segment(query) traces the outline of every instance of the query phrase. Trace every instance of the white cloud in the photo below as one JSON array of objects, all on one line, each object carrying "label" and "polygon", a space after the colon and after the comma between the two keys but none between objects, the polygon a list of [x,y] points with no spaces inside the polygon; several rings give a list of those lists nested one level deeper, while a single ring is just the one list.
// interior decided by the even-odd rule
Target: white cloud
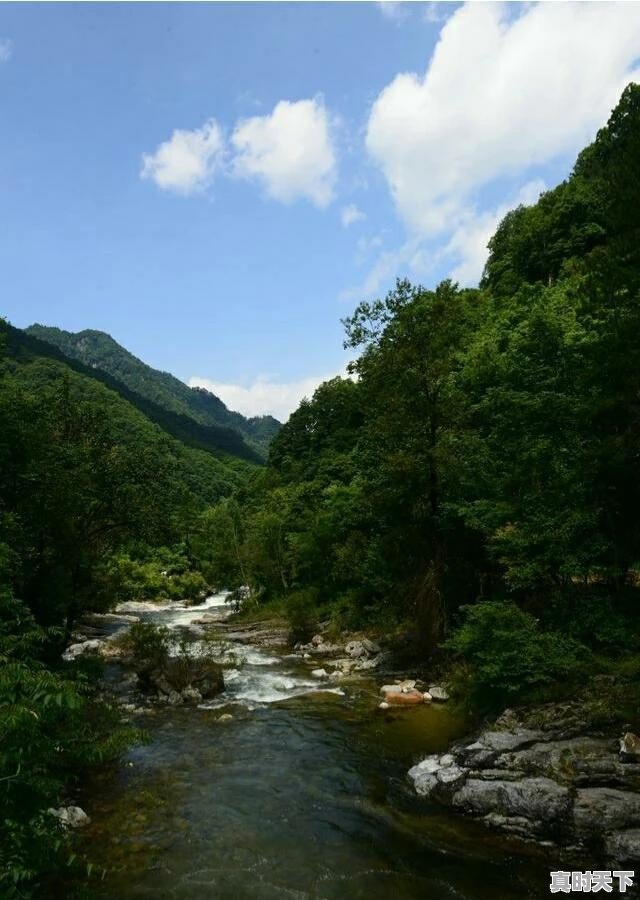
[{"label": "white cloud", "polygon": [[343,207],[341,211],[341,220],[343,227],[347,228],[352,224],[365,219],[366,215],[360,210],[356,204],[350,204]]},{"label": "white cloud", "polygon": [[224,153],[224,140],[221,128],[214,119],[210,119],[201,128],[192,130],[175,130],[168,140],[160,144],[153,154],[143,154],[140,178],[151,179],[162,189],[187,195],[205,189],[211,182],[215,172],[221,164]]},{"label": "white cloud", "polygon": [[233,162],[233,171],[237,176],[261,181],[270,197],[288,204],[303,197],[319,207],[326,207],[332,201],[336,174],[336,162],[329,117],[322,101],[316,98],[294,102],[280,101],[269,115],[257,116],[242,120],[236,126],[231,139],[236,152]]},{"label": "white cloud", "polygon": [[378,0],[377,5],[383,16],[388,19],[397,23],[403,21],[408,14],[405,3],[400,0]]},{"label": "white cloud", "polygon": [[464,217],[476,190],[504,175],[518,173],[564,154],[573,154],[588,141],[607,116],[633,72],[640,50],[640,3],[556,3],[526,4],[516,9],[499,3],[470,3],[457,10],[445,24],[425,75],[401,73],[381,92],[371,108],[366,135],[367,150],[384,172],[399,212],[411,232],[428,236],[451,231]]},{"label": "white cloud", "polygon": [[8,62],[11,58],[13,53],[13,44],[11,40],[7,38],[0,38],[0,63]]},{"label": "white cloud", "polygon": [[260,376],[249,386],[220,382],[198,376],[191,377],[187,383],[192,387],[202,387],[219,396],[229,408],[247,416],[272,415],[284,422],[296,408],[304,397],[310,398],[321,383],[339,374],[344,376],[345,370],[327,375],[305,378],[288,382],[277,381],[267,376]]}]

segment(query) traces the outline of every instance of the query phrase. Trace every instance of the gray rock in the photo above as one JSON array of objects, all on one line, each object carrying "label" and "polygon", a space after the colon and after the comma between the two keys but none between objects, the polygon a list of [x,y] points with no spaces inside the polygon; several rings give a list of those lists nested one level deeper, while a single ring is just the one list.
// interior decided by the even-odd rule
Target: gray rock
[{"label": "gray rock", "polygon": [[568,789],[549,779],[543,778],[527,778],[516,781],[500,780],[486,780],[469,778],[453,797],[453,805],[478,815],[486,815],[490,813],[497,813],[511,817],[516,816],[547,825],[557,825],[566,819],[569,810],[570,800]]},{"label": "gray rock", "polygon": [[53,816],[66,828],[76,828],[88,825],[91,821],[90,817],[85,813],[83,809],[77,806],[68,806],[55,809],[51,808],[47,811]]},{"label": "gray rock", "polygon": [[328,674],[324,668],[314,669],[311,671],[311,675],[316,678],[323,679],[328,677]]},{"label": "gray rock", "polygon": [[367,655],[368,653],[362,641],[353,640],[347,643],[345,647],[345,653],[353,659],[356,659]]},{"label": "gray rock", "polygon": [[614,833],[607,836],[605,843],[605,848],[608,858],[618,864],[636,863],[640,863],[640,828],[636,828]]},{"label": "gray rock", "polygon": [[578,789],[575,798],[573,816],[573,822],[576,833],[580,836],[599,834],[598,833],[640,826],[640,794],[636,792],[624,791],[606,787]]},{"label": "gray rock", "polygon": [[450,696],[446,689],[440,685],[432,685],[428,687],[428,691],[431,696],[432,700],[439,702],[447,702],[450,698]]}]

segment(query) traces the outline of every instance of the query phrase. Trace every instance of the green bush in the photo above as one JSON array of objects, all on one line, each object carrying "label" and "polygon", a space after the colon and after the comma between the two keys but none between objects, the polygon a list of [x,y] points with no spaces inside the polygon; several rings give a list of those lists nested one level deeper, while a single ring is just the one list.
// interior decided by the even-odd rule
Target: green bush
[{"label": "green bush", "polygon": [[39,628],[25,606],[0,588],[0,895],[4,898],[24,898],[39,896],[44,882],[50,883],[67,874],[74,860],[65,833],[46,809],[62,804],[67,790],[89,767],[117,757],[140,733],[119,726],[119,712],[99,700],[84,663],[57,663],[55,669],[45,665],[45,658],[55,658],[60,636],[52,629]]},{"label": "green bush", "polygon": [[558,681],[567,683],[580,672],[589,655],[587,648],[573,639],[557,632],[541,630],[537,620],[514,603],[502,601],[482,601],[475,605],[463,607],[464,622],[444,646],[454,654],[458,662],[453,675],[453,691],[476,712],[498,711],[506,705],[525,698],[535,691]]}]

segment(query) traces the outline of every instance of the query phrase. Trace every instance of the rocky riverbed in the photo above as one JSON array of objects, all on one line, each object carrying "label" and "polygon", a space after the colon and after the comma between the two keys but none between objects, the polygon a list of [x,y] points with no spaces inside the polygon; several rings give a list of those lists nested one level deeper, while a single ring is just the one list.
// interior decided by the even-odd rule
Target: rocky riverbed
[{"label": "rocky riverbed", "polygon": [[[362,895],[375,900],[392,895],[400,900],[447,896],[477,900],[547,896],[550,867],[604,868],[636,860],[640,827],[639,763],[628,752],[622,760],[615,734],[586,733],[577,710],[570,705],[521,714],[508,712],[493,726],[463,740],[466,725],[448,700],[447,686],[397,666],[391,646],[364,635],[318,635],[291,648],[284,622],[244,621],[233,614],[222,593],[195,607],[136,603],[86,623],[68,653],[99,652],[105,657],[108,688],[132,723],[139,721],[150,732],[151,744],[130,751],[122,769],[100,779],[76,799],[89,816],[79,834],[112,875],[95,896],[125,900],[149,896],[230,899],[291,896],[347,900]],[[146,693],[121,656],[122,634],[137,620],[157,622],[195,641],[214,642],[225,683],[212,695],[174,698],[156,687]]]}]

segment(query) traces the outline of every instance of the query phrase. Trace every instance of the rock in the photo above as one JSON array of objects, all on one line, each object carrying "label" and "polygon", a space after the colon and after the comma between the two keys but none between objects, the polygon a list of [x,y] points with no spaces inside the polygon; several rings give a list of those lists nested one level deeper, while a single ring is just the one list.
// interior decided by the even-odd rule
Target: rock
[{"label": "rock", "polygon": [[311,657],[311,655],[309,653],[305,652],[303,654],[303,659],[310,659]]},{"label": "rock", "polygon": [[330,677],[324,668],[315,669],[310,672],[313,677],[321,679]]},{"label": "rock", "polygon": [[383,699],[391,705],[413,705],[420,704],[425,702],[425,698],[423,693],[415,687],[415,681],[405,681],[392,684],[383,685],[380,689]]},{"label": "rock", "polygon": [[573,822],[576,833],[581,836],[598,834],[603,831],[610,831],[640,826],[640,793],[602,787],[579,789],[576,793],[573,814]]},{"label": "rock", "polygon": [[618,864],[636,863],[640,862],[640,829],[636,828],[613,833],[607,836],[605,843],[605,849],[608,858]]},{"label": "rock", "polygon": [[362,641],[355,641],[355,640],[347,643],[345,647],[345,653],[353,659],[356,659],[367,655],[367,651]]},{"label": "rock", "polygon": [[425,702],[431,702],[433,698],[433,697],[431,693],[427,691],[428,692],[423,692],[423,698]]},{"label": "rock", "polygon": [[389,709],[390,705],[387,701],[383,701],[379,703],[378,708],[384,710]]},{"label": "rock", "polygon": [[322,635],[318,634],[317,634],[312,637],[311,642],[311,643],[314,647],[318,647],[324,643],[324,639]]},{"label": "rock", "polygon": [[620,740],[620,760],[625,761],[634,762],[640,759],[640,737],[632,732],[631,731],[627,731]]},{"label": "rock", "polygon": [[233,715],[229,713],[225,713],[217,717],[216,721],[219,722],[225,722],[229,721],[233,719]]},{"label": "rock", "polygon": [[369,655],[375,655],[381,652],[381,647],[376,643],[365,637],[361,642],[363,647]]},{"label": "rock", "polygon": [[99,653],[104,642],[102,639],[92,639],[72,644],[63,652],[63,659],[67,661],[71,661],[88,652],[95,653]]},{"label": "rock", "polygon": [[188,686],[181,691],[181,696],[183,701],[188,702],[199,703],[203,701],[203,697],[200,691],[192,686]]},{"label": "rock", "polygon": [[541,825],[547,826],[560,825],[567,818],[570,802],[569,790],[552,780],[544,778],[525,778],[515,781],[468,778],[466,782],[453,796],[453,805],[478,815],[485,815],[496,812],[509,817],[518,816],[531,821],[531,830],[539,830]]},{"label": "rock", "polygon": [[381,688],[383,699],[391,705],[401,706],[423,704],[425,700],[423,693],[415,688],[403,688],[397,685],[386,685]]},{"label": "rock", "polygon": [[344,672],[337,669],[331,672],[329,676],[329,680],[334,681],[338,681],[342,680],[347,677]]},{"label": "rock", "polygon": [[428,693],[430,694],[432,699],[437,702],[447,702],[450,698],[450,696],[446,689],[440,685],[431,685],[428,689]]},{"label": "rock", "polygon": [[90,817],[85,813],[83,809],[77,806],[69,806],[56,809],[51,808],[47,810],[51,815],[58,819],[64,828],[76,828],[88,825],[91,821]]}]

